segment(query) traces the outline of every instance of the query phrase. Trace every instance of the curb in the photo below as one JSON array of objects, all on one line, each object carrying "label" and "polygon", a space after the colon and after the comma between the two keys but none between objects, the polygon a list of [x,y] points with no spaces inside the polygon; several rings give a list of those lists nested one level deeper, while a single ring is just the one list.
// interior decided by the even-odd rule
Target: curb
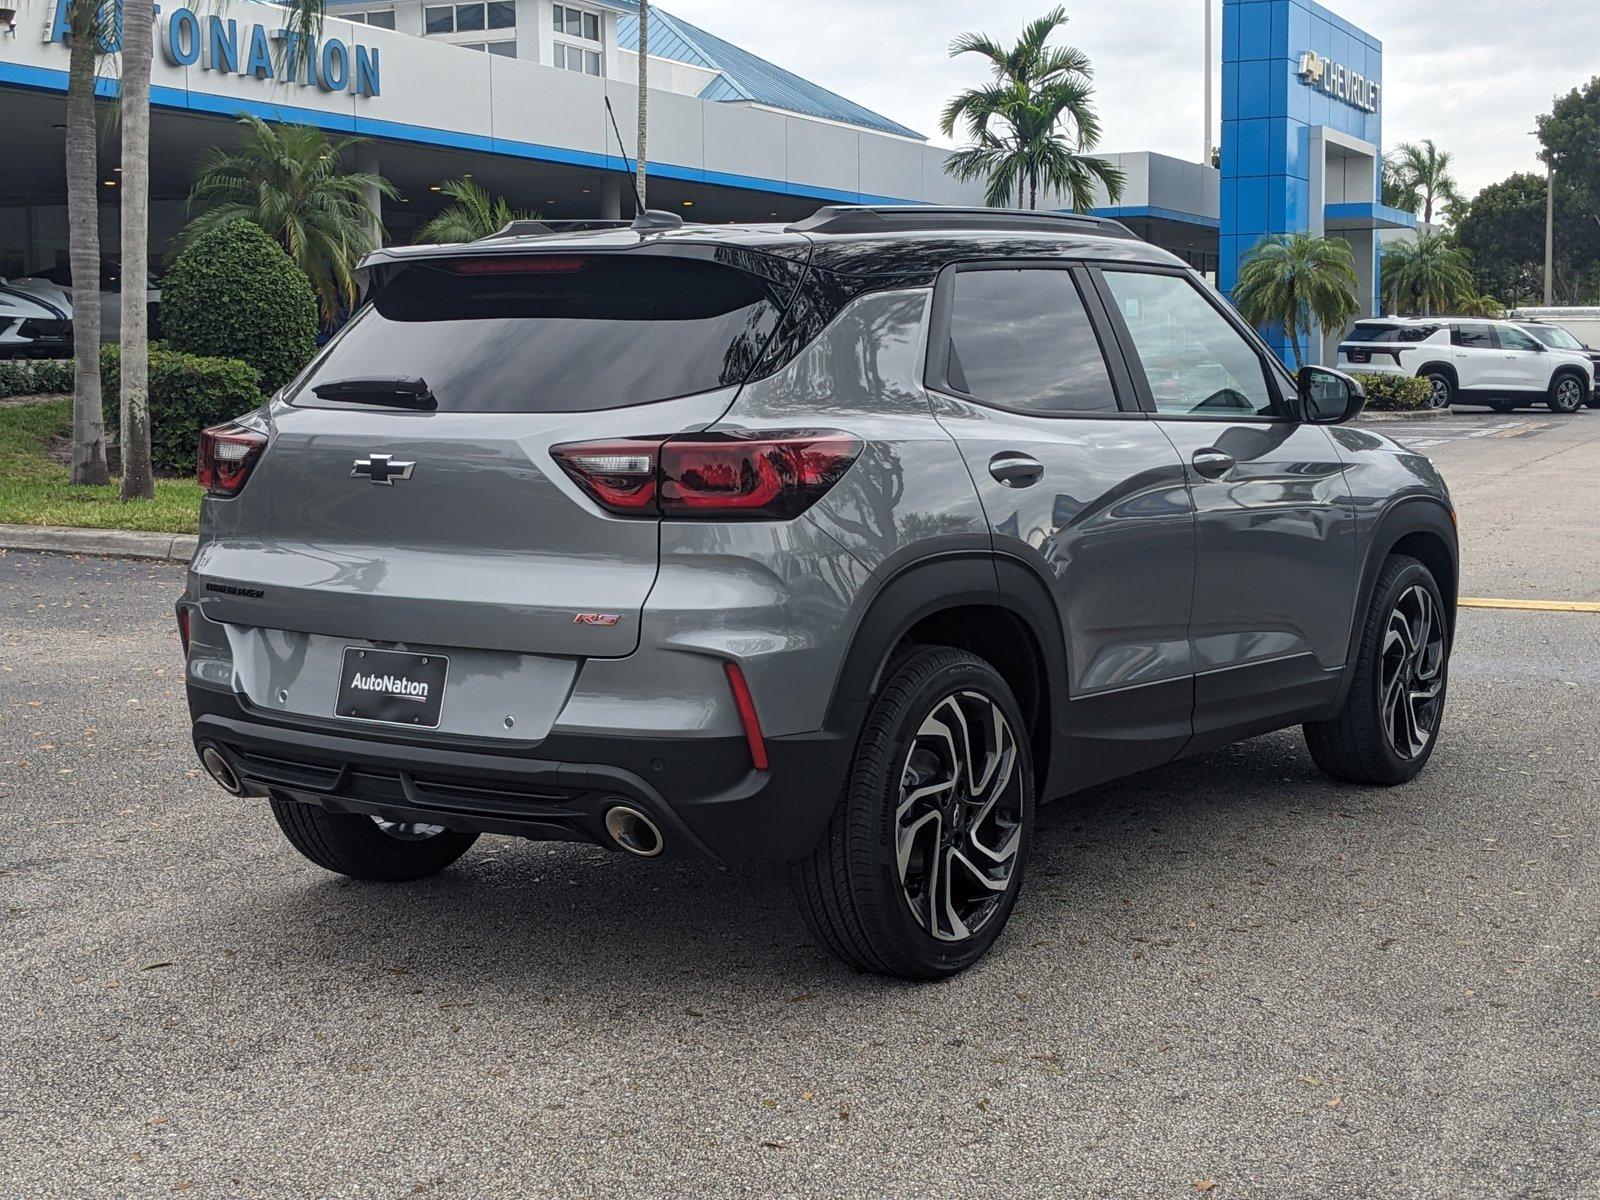
[{"label": "curb", "polygon": [[1405,411],[1378,411],[1364,410],[1354,423],[1381,423],[1391,421],[1425,420],[1444,417],[1450,415],[1452,411],[1449,407],[1434,409],[1421,409]]},{"label": "curb", "polygon": [[0,549],[12,549],[179,562],[189,562],[197,549],[197,539],[194,535],[8,524],[0,524]]}]

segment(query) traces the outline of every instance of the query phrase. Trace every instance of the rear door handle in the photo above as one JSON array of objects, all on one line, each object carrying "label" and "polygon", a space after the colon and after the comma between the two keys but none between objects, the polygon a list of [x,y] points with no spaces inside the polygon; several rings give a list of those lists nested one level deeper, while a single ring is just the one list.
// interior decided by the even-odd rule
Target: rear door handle
[{"label": "rear door handle", "polygon": [[1191,459],[1196,473],[1208,479],[1215,479],[1224,475],[1236,465],[1236,460],[1230,455],[1214,447],[1197,450]]},{"label": "rear door handle", "polygon": [[990,473],[996,481],[1008,488],[1025,488],[1039,481],[1044,472],[1043,464],[1031,456],[1017,452],[1002,452],[991,459],[989,466]]}]

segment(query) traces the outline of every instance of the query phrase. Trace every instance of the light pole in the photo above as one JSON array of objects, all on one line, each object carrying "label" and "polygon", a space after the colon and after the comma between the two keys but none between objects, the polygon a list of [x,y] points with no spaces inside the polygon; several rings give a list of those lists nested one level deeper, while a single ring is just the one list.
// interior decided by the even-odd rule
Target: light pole
[{"label": "light pole", "polygon": [[1204,81],[1204,154],[1203,163],[1207,166],[1212,165],[1213,151],[1213,0],[1205,0],[1205,19],[1204,46],[1205,60]]},{"label": "light pole", "polygon": [[1547,161],[1547,200],[1545,246],[1544,304],[1548,308],[1554,306],[1554,217],[1555,199],[1554,195],[1555,173],[1553,161]]}]

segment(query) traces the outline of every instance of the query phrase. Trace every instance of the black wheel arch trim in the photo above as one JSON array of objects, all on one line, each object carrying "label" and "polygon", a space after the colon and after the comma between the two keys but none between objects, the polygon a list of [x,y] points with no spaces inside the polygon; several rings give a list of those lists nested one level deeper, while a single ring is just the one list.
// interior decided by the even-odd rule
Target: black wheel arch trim
[{"label": "black wheel arch trim", "polygon": [[[1060,757],[1053,753],[1059,732],[1057,728],[1069,697],[1066,637],[1049,590],[1034,568],[1018,558],[986,548],[952,549],[931,557],[923,555],[893,569],[876,590],[854,632],[833,690],[825,728],[852,737],[858,734],[868,705],[897,646],[917,624],[944,611],[977,606],[997,608],[1017,618],[1034,640],[1041,670],[1038,723],[1048,735],[1047,745],[1035,748],[1048,754],[1049,774],[1055,776]],[[1039,796],[1051,794],[1043,771],[1035,781]]]},{"label": "black wheel arch trim", "polygon": [[1455,633],[1459,587],[1459,538],[1453,513],[1444,501],[1434,496],[1411,495],[1399,498],[1389,505],[1377,520],[1368,539],[1353,610],[1346,661],[1331,713],[1338,713],[1348,695],[1356,669],[1365,615],[1371,605],[1383,564],[1403,539],[1414,534],[1433,535],[1443,544],[1450,558],[1451,578],[1447,580],[1435,579],[1445,603],[1446,618],[1452,643]]}]

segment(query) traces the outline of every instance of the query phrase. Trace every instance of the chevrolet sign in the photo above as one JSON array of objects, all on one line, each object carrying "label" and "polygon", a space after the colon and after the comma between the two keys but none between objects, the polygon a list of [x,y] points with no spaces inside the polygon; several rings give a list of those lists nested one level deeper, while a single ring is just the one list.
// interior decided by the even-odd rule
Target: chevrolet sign
[{"label": "chevrolet sign", "polygon": [[1381,86],[1344,66],[1307,50],[1300,58],[1298,73],[1304,83],[1365,112],[1374,113],[1379,111],[1381,96]]}]

